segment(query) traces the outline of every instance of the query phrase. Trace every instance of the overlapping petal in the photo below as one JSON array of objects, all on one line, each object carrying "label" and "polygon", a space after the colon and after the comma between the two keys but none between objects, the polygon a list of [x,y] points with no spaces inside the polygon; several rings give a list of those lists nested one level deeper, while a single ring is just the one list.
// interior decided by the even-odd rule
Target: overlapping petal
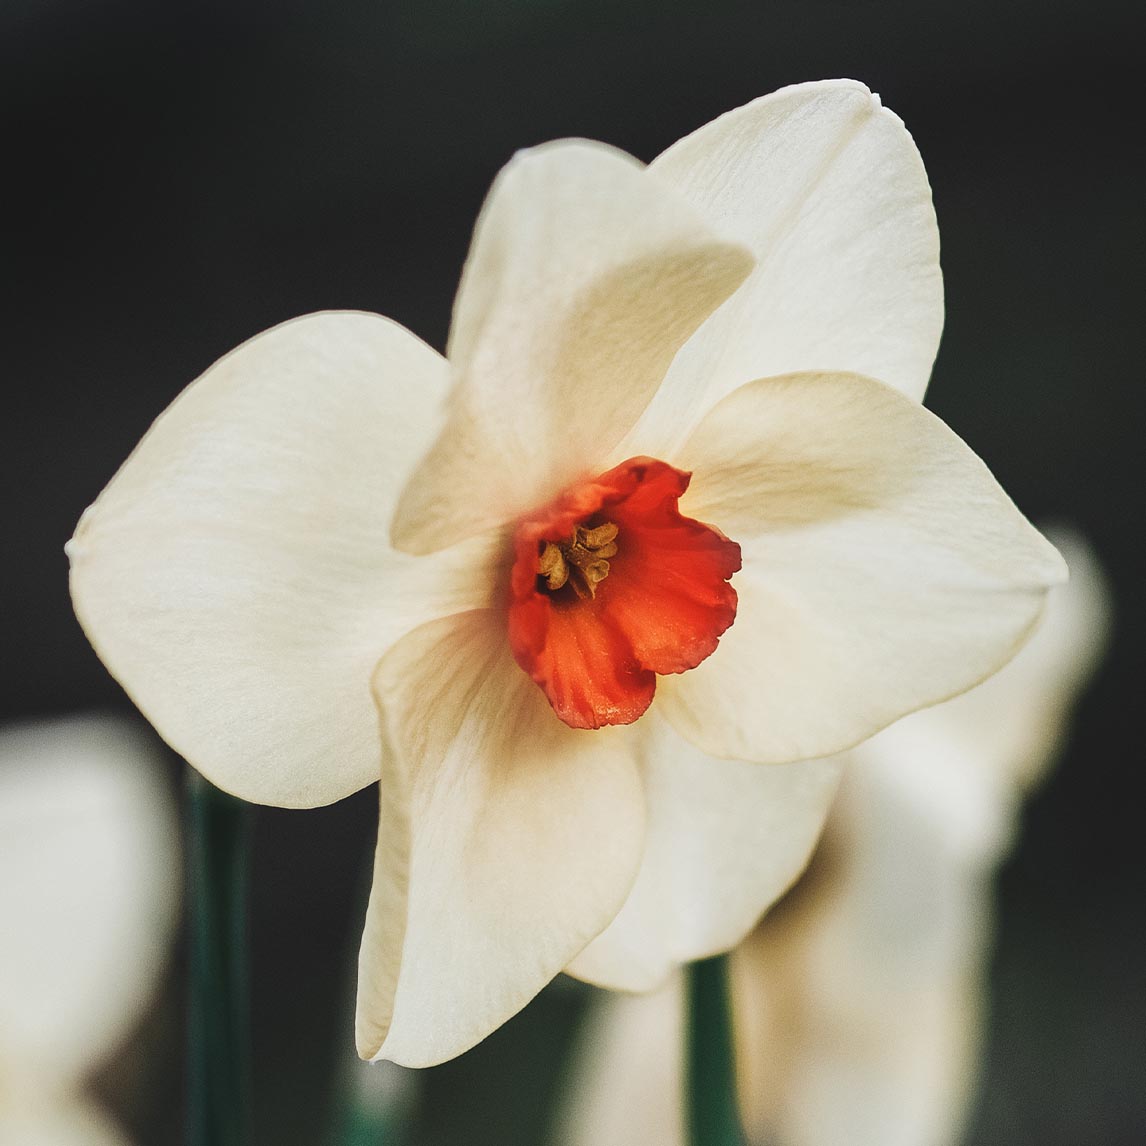
[{"label": "overlapping petal", "polygon": [[374,682],[386,738],[391,746],[383,776],[378,858],[360,961],[357,1031],[360,1054],[413,1066],[431,1065],[465,1051],[515,1013],[615,916],[636,877],[642,849],[644,809],[638,772],[622,730],[574,731],[557,719],[542,694],[512,660],[500,615],[489,610],[431,622],[399,641],[380,664]]},{"label": "overlapping petal", "polygon": [[902,122],[859,82],[835,80],[787,87],[719,117],[673,145],[650,165],[650,174],[670,185],[722,230],[742,241],[758,259],[753,273],[733,297],[703,325],[681,351],[635,436],[621,446],[618,456],[662,450],[680,441],[715,402],[748,380],[799,371],[844,371],[876,377],[919,400],[926,386],[944,322],[938,232],[927,177],[917,149]]},{"label": "overlapping petal", "polygon": [[711,657],[692,673],[660,680],[660,708],[682,734],[711,754],[770,763],[827,755],[851,746],[907,712],[962,692],[1000,667],[1017,651],[1042,613],[1047,587],[1066,577],[1062,558],[1011,503],[979,459],[935,417],[888,386],[854,375],[810,374],[760,380],[735,391],[712,410],[683,449],[677,463],[695,472],[682,511],[715,522],[740,542],[745,564],[735,583],[740,601],[737,620]]},{"label": "overlapping petal", "polygon": [[725,951],[740,941],[801,873],[817,840],[837,786],[841,760],[817,760],[774,766],[711,758],[682,739],[654,709],[636,727],[648,812],[645,849],[639,876],[621,912],[569,967],[570,973],[600,985],[623,990],[646,991],[662,983],[680,963]]},{"label": "overlapping petal", "polygon": [[[1111,599],[1099,559],[1085,538],[1073,529],[1051,525],[1044,532],[1063,556],[1070,571],[1070,582],[1052,590],[1043,620],[1029,642],[990,682],[943,705],[912,714],[890,727],[875,743],[882,766],[896,769],[901,787],[914,783],[919,798],[952,825],[954,807],[964,806],[964,848],[986,857],[1009,838],[1011,812],[1020,792],[1038,780],[1053,760],[1072,709],[1070,703],[1091,674],[1107,642],[1111,623]],[[938,767],[927,772],[913,765],[920,757],[948,763],[949,783],[934,783]],[[984,813],[989,805],[1005,820],[999,825]],[[959,787],[963,798],[955,805],[954,787]]]},{"label": "overlapping petal", "polygon": [[[1045,621],[1021,653],[989,681],[948,703],[911,715],[849,752],[847,773],[823,843],[805,877],[730,957],[740,1111],[748,1142],[800,1146],[849,1146],[853,1143],[953,1146],[960,1138],[976,1076],[983,1003],[983,957],[990,926],[992,870],[1005,852],[1022,784],[1054,754],[1077,695],[1101,652],[1109,608],[1095,557],[1077,535],[1053,531],[1071,566],[1072,579],[1050,593]],[[681,1043],[684,1033],[682,978],[676,975],[661,991],[639,996],[601,996],[588,1018],[558,1140],[564,1146],[617,1141],[663,1146],[684,1142]]]},{"label": "overlapping petal", "polygon": [[379,766],[377,719],[368,683],[379,656],[405,631],[435,616],[486,604],[493,579],[475,548],[420,561],[391,549],[388,529],[399,490],[438,430],[449,370],[442,358],[402,328],[378,316],[330,313],[304,317],[259,335],[214,365],[164,412],[82,520],[69,547],[75,610],[100,657],[168,742],[215,784],[248,800],[285,806],[314,806],[340,799],[377,778]]},{"label": "overlapping petal", "polygon": [[606,146],[582,141],[561,141],[521,153],[499,174],[482,211],[456,301],[448,354],[456,379],[446,427],[403,494],[394,523],[394,542],[412,552],[428,552],[534,509],[597,464],[633,425],[658,387],[678,347],[747,276],[753,263],[745,248],[724,239],[672,189],[649,176],[634,158]]},{"label": "overlapping petal", "polygon": [[[938,240],[926,176],[907,130],[862,84],[838,81],[786,89],[721,118],[671,148],[650,169],[606,146],[569,140],[521,153],[499,176],[481,214],[455,306],[448,362],[385,318],[346,314],[311,315],[259,336],[214,366],[162,416],[81,523],[70,547],[75,608],[100,656],[169,742],[217,785],[257,802],[304,807],[333,801],[383,775],[374,885],[360,955],[357,1043],[363,1056],[425,1066],[465,1051],[522,1007],[562,967],[611,986],[647,988],[678,962],[731,947],[802,870],[838,779],[838,753],[907,712],[967,689],[1007,661],[1030,632],[1063,565],[963,444],[919,405],[943,325]],[[650,506],[591,525],[619,529],[614,568],[577,532],[521,538],[533,512],[627,457],[673,476],[687,521]],[[593,581],[567,586],[588,606],[567,613],[537,584],[537,558],[558,551]],[[633,730],[583,728],[641,716],[652,696],[660,672],[659,705]]]},{"label": "overlapping petal", "polygon": [[[909,716],[857,748],[832,817],[835,864],[826,883],[803,906],[802,918],[765,925],[735,957],[737,1008],[757,1019],[741,1026],[744,1107],[751,1127],[791,1146],[834,1146],[861,1140],[900,1144],[957,1142],[975,1077],[983,990],[983,960],[992,922],[991,874],[1011,843],[1024,783],[1044,770],[1059,745],[1079,690],[1094,668],[1106,629],[1107,603],[1094,555],[1076,535],[1054,532],[1071,566],[1071,581],[1051,591],[1043,623],[1017,657],[987,682],[950,702]],[[787,1086],[758,1101],[787,1046]],[[785,1000],[801,999],[798,1011],[785,1013]]]}]

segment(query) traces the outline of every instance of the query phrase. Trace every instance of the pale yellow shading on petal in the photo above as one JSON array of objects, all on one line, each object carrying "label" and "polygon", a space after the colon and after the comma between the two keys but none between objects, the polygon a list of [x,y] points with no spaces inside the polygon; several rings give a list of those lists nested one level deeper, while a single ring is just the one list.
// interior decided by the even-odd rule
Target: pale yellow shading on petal
[{"label": "pale yellow shading on petal", "polygon": [[572,480],[609,467],[602,463],[648,404],[681,343],[748,275],[753,260],[743,247],[726,239],[665,183],[652,179],[634,158],[601,144],[566,139],[519,153],[497,177],[481,213],[455,304],[448,355],[455,374],[445,429],[405,490],[394,521],[395,543],[422,554],[513,518],[545,502]]},{"label": "pale yellow shading on petal", "polygon": [[740,543],[744,566],[732,581],[739,597],[737,618],[714,653],[693,672],[661,680],[659,708],[683,735],[713,755],[771,763],[827,755],[850,747],[908,712],[953,696],[986,678],[1017,652],[1038,623],[1049,588],[1067,575],[1062,558],[1019,512],[975,454],[933,414],[882,383],[850,374],[808,374],[758,380],[735,391],[709,412],[674,462],[694,472],[681,511],[716,525]]},{"label": "pale yellow shading on petal", "polygon": [[621,912],[569,967],[568,972],[595,984],[625,990],[648,990],[665,981],[681,963],[726,951],[740,942],[777,898],[800,876],[818,839],[837,786],[841,765],[839,760],[812,760],[774,767],[710,757],[680,737],[654,708],[635,727],[648,809],[646,844],[640,875]]},{"label": "pale yellow shading on petal", "polygon": [[517,667],[507,647],[501,612],[471,613],[430,623],[398,642],[377,668],[374,686],[390,751],[385,755],[378,857],[359,965],[358,1048],[364,1058],[386,1058],[408,1066],[432,1065],[464,1052],[515,1014],[603,928],[620,908],[636,876],[644,840],[644,800],[626,729],[573,730],[557,719],[538,687]]},{"label": "pale yellow shading on petal", "polygon": [[491,551],[480,538],[464,551],[419,561],[390,548],[389,527],[395,501],[411,469],[440,427],[449,371],[442,357],[395,323],[371,314],[331,313],[303,317],[258,335],[215,364],[162,414],[81,521],[68,548],[75,610],[99,656],[168,743],[215,785],[251,801],[299,808],[331,803],[370,783],[378,775],[380,746],[369,680],[376,662],[399,636],[433,616],[485,604],[492,590]]},{"label": "pale yellow shading on petal", "polygon": [[875,377],[919,401],[927,384],[943,325],[944,307],[938,231],[927,176],[915,144],[901,121],[861,84],[851,80],[832,80],[785,87],[717,118],[673,145],[650,165],[650,173],[683,195],[706,219],[746,245],[758,261],[752,273],[731,299],[709,318],[683,348],[640,425],[618,451],[621,455],[673,450],[717,401],[751,379],[805,371],[842,371]]}]

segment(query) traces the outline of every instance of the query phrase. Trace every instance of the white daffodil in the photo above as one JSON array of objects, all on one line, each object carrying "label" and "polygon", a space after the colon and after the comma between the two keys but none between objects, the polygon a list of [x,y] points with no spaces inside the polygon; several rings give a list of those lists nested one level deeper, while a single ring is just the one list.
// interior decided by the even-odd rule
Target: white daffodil
[{"label": "white daffodil", "polygon": [[[1052,593],[1046,620],[1030,644],[998,675],[965,695],[902,720],[850,753],[843,788],[811,867],[790,894],[732,954],[731,971],[741,1108],[750,1141],[785,1146],[953,1146],[960,1138],[977,1072],[987,945],[991,930],[993,873],[1013,839],[1020,799],[1054,757],[1072,707],[1105,642],[1107,607],[1103,581],[1088,547],[1070,534],[1055,534],[1072,570],[1071,582]],[[683,1142],[681,1070],[683,992],[678,978],[660,991],[640,996],[601,998],[587,1028],[559,1139],[563,1146],[675,1146]]]},{"label": "white daffodil", "polygon": [[156,760],[136,730],[112,718],[84,717],[0,728],[0,1060],[0,1143],[4,1146],[126,1146],[127,1136],[83,1093],[87,1076],[116,1050],[151,999],[166,958],[178,900],[177,828]]},{"label": "white daffodil", "polygon": [[363,1056],[426,1066],[462,1052],[510,1017],[563,967],[602,984],[637,986],[740,939],[803,867],[837,783],[834,764],[758,767],[839,752],[907,712],[962,691],[1004,664],[1028,635],[1064,565],[963,443],[920,405],[943,322],[937,230],[924,168],[904,125],[858,82],[838,81],[787,88],[713,121],[646,166],[605,145],[565,140],[518,154],[498,177],[482,211],[457,297],[446,358],[388,319],[362,314],[313,314],[256,337],[212,367],[164,412],[82,521],[70,546],[75,609],[100,656],[165,738],[212,782],[248,800],[293,807],[324,805],[382,777],[378,859],[360,959],[358,1046]]}]

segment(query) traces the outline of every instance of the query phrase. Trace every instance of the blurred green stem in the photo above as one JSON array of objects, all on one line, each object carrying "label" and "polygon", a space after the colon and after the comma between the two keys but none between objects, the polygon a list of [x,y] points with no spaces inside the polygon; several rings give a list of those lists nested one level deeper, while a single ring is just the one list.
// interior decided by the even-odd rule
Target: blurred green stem
[{"label": "blurred green stem", "polygon": [[690,1146],[742,1146],[743,1139],[738,1116],[726,955],[691,963],[687,969],[688,1027],[686,1037],[686,1093],[688,1140]]},{"label": "blurred green stem", "polygon": [[188,1146],[243,1146],[250,1141],[248,1093],[249,1050],[247,979],[246,894],[251,812],[249,806],[219,790],[192,770],[188,785],[189,940],[190,944]]},{"label": "blurred green stem", "polygon": [[392,1146],[403,1139],[393,1118],[385,1111],[372,1110],[361,1106],[353,1106],[347,1111],[338,1142],[342,1146]]}]

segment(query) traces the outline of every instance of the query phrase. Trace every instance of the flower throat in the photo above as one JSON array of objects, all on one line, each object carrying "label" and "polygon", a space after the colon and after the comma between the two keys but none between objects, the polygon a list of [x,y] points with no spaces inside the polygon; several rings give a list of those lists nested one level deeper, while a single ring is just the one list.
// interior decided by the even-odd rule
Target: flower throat
[{"label": "flower throat", "polygon": [[514,561],[510,571],[507,634],[516,662],[543,690],[557,717],[573,728],[592,729],[635,722],[652,702],[658,675],[688,672],[709,656],[735,618],[737,599],[729,580],[741,566],[740,548],[716,527],[681,515],[678,504],[691,475],[655,458],[638,455],[600,474],[579,480],[520,519],[514,533]]},{"label": "flower throat", "polygon": [[572,537],[566,542],[544,541],[537,562],[537,573],[545,588],[552,593],[569,585],[578,597],[583,600],[595,597],[598,585],[607,578],[610,571],[609,559],[618,553],[617,539],[619,531],[617,524],[607,522],[592,528],[576,525]]}]

